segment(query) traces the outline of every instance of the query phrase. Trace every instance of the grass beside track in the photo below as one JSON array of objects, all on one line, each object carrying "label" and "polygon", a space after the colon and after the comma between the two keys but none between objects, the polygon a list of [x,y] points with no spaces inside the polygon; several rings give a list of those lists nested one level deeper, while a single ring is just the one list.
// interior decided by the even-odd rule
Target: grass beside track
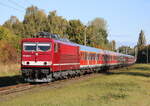
[{"label": "grass beside track", "polygon": [[20,83],[22,80],[20,74],[21,76],[20,65],[18,64],[9,64],[11,63],[7,64],[4,64],[0,63],[0,87],[9,86],[10,85],[14,85]]},{"label": "grass beside track", "polygon": [[111,71],[109,74],[100,74],[97,76],[84,80],[77,82],[79,83],[74,83],[61,87],[53,89],[44,89],[44,86],[42,90],[39,92],[30,92],[18,97],[15,97],[11,100],[6,101],[0,103],[0,106],[150,106],[150,65],[141,64],[137,64],[127,68],[125,68]]},{"label": "grass beside track", "polygon": [[19,75],[20,73],[20,65],[18,64],[11,64],[7,65],[9,64],[3,65],[5,64],[0,64],[0,77],[11,76]]}]

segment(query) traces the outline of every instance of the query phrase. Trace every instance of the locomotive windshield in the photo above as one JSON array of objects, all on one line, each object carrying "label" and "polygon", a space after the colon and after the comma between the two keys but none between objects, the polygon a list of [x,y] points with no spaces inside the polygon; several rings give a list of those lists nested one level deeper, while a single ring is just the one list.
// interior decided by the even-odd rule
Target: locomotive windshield
[{"label": "locomotive windshield", "polygon": [[38,51],[46,51],[50,50],[51,45],[49,44],[51,43],[38,43]]},{"label": "locomotive windshield", "polygon": [[49,43],[37,43],[25,42],[23,45],[24,50],[27,51],[43,51],[41,52],[49,51],[51,48],[51,44]]},{"label": "locomotive windshield", "polygon": [[25,52],[26,51],[36,51],[36,43],[26,42],[28,43],[25,43],[23,44]]}]

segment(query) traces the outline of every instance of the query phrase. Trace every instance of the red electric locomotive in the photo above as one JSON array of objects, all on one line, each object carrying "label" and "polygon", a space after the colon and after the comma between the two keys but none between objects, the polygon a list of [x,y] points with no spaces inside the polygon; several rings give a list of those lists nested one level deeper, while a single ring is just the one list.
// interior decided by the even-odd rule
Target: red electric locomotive
[{"label": "red electric locomotive", "polygon": [[22,40],[22,46],[21,65],[22,75],[26,81],[31,82],[49,82],[53,80],[71,77],[76,75],[80,75],[88,72],[101,71],[99,70],[115,67],[126,66],[134,63],[136,59],[132,56],[113,52],[99,49],[91,47],[81,45],[73,43],[65,39],[60,39],[60,37],[54,34],[50,34],[45,32],[41,32],[37,34],[36,38],[27,38]]}]

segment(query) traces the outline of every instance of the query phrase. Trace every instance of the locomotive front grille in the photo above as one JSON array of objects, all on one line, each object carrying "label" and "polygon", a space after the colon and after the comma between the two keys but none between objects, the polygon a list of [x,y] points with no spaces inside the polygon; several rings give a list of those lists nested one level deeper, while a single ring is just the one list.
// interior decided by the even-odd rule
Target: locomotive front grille
[{"label": "locomotive front grille", "polygon": [[24,68],[20,69],[22,70],[22,76],[26,79],[35,80],[39,80],[45,78],[47,78],[50,74],[50,68]]}]

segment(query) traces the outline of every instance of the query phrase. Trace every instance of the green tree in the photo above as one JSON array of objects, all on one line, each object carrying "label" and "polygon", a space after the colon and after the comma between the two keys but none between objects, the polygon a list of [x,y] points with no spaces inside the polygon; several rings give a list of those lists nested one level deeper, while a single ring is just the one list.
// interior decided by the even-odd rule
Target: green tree
[{"label": "green tree", "polygon": [[67,28],[69,24],[68,21],[60,16],[57,16],[57,12],[55,11],[51,11],[48,16],[47,22],[46,26],[45,31],[56,34],[60,34],[62,36],[67,34],[66,31],[67,33]]},{"label": "green tree", "polygon": [[71,41],[81,44],[84,44],[84,36],[86,33],[86,39],[87,45],[95,47],[107,49],[110,48],[110,44],[107,38],[108,34],[107,31],[107,27],[106,22],[104,19],[100,18],[96,18],[88,23],[88,25],[86,26],[79,20],[69,20],[69,21],[64,18],[60,16],[58,16],[56,11],[50,11],[48,17],[44,12],[44,11],[35,6],[31,6],[26,9],[26,14],[25,14],[23,22],[20,22],[18,18],[14,16],[10,17],[10,19],[4,23],[6,24],[2,25],[10,29],[14,34],[19,36],[20,37],[26,37],[24,38],[30,37],[36,33],[42,31],[46,31],[52,33],[61,35],[61,37],[67,36]]},{"label": "green tree", "polygon": [[96,18],[90,22],[89,21],[89,25],[96,26],[97,29],[102,29],[106,30],[107,28],[106,29],[107,25],[107,22],[102,18]]},{"label": "green tree", "polygon": [[26,10],[26,13],[23,21],[25,33],[25,35],[34,35],[36,33],[44,30],[47,18],[47,17],[43,10],[39,10],[36,6],[30,6],[32,7],[28,7]]},{"label": "green tree", "polygon": [[108,47],[106,48],[112,51],[116,51],[116,44],[115,40],[110,41],[106,46]]},{"label": "green tree", "polygon": [[70,40],[77,43],[82,44],[84,44],[84,33],[85,27],[81,22],[80,20],[70,20],[69,22],[69,26],[67,30],[67,34],[68,34]]},{"label": "green tree", "polygon": [[11,62],[9,61],[14,62],[12,61],[16,62],[18,58],[17,59],[18,54],[17,54],[20,50],[20,41],[19,37],[13,34],[10,30],[6,28],[1,26],[0,29],[0,62],[6,63],[7,62]]},{"label": "green tree", "polygon": [[24,25],[23,27],[22,21],[21,23],[18,18],[15,16],[11,16],[9,20],[8,20],[2,25],[5,27],[9,29],[15,34],[19,36],[23,36],[24,29]]},{"label": "green tree", "polygon": [[8,29],[4,27],[0,26],[0,40],[5,40],[10,42],[14,40],[15,36],[16,35],[13,35],[11,31]]},{"label": "green tree", "polygon": [[137,45],[138,47],[145,46],[146,45],[146,41],[145,37],[144,32],[142,29],[141,32],[140,32],[138,41]]},{"label": "green tree", "polygon": [[92,43],[89,45],[93,46],[103,48],[108,44],[107,36],[108,37],[106,26],[106,21],[104,19],[100,18],[96,18],[90,22],[89,23],[88,28],[88,32],[87,33],[89,34],[87,34],[90,39],[90,43]]},{"label": "green tree", "polygon": [[150,52],[150,45],[146,45],[148,46],[142,46],[138,48],[137,61],[137,63],[149,63],[150,61],[150,54],[149,56]]},{"label": "green tree", "polygon": [[119,52],[119,53],[128,54],[130,54],[133,50],[134,49],[129,46],[121,46],[118,48]]},{"label": "green tree", "polygon": [[112,50],[115,51],[116,49],[116,44],[115,40],[110,41],[112,42]]}]

